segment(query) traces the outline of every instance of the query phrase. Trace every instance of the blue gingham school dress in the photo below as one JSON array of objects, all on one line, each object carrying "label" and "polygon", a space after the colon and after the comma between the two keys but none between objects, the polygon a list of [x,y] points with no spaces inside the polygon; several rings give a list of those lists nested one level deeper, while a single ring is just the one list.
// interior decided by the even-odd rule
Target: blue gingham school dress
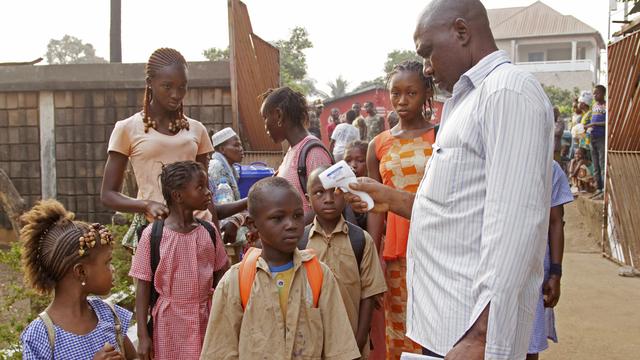
[{"label": "blue gingham school dress", "polygon": [[[60,360],[90,360],[107,342],[122,352],[117,345],[114,314],[110,307],[102,299],[90,296],[87,300],[94,311],[98,319],[97,325],[92,331],[85,335],[78,335],[70,333],[55,325],[55,342],[53,359]],[[23,349],[23,359],[52,359],[52,355],[46,326],[40,318],[35,318],[23,332],[21,336],[21,341]],[[116,305],[115,309],[121,324],[121,334],[125,336],[132,316],[131,312]]]}]

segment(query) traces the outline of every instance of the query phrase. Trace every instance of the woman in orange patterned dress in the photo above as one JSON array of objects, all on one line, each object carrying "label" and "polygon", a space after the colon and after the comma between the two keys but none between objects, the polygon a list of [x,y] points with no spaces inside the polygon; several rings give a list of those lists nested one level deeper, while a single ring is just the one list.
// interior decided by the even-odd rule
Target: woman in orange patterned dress
[{"label": "woman in orange patterned dress", "polygon": [[[394,188],[415,193],[424,174],[426,163],[432,153],[432,145],[435,140],[434,126],[429,122],[431,112],[426,108],[433,94],[431,82],[423,74],[423,65],[416,61],[406,61],[397,65],[390,74],[388,81],[392,106],[400,118],[399,124],[377,136],[370,142],[367,155],[367,165],[370,177]],[[406,250],[410,221],[390,212],[386,216],[386,232],[384,215],[372,213],[368,215],[368,231],[380,248],[384,233],[383,256],[386,266],[386,276],[388,291],[384,299],[386,326],[387,359],[399,359],[402,352],[422,353],[421,347],[406,337],[406,306],[407,300],[406,277]]]}]

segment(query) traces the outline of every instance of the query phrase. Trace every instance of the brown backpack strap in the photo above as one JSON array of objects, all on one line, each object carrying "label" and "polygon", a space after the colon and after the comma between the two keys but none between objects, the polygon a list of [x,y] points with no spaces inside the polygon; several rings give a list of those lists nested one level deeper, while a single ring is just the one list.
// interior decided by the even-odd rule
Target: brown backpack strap
[{"label": "brown backpack strap", "polygon": [[51,358],[54,359],[55,334],[55,330],[54,325],[51,319],[47,313],[45,308],[45,310],[41,312],[38,316],[43,322],[47,331],[48,339],[51,351]]}]

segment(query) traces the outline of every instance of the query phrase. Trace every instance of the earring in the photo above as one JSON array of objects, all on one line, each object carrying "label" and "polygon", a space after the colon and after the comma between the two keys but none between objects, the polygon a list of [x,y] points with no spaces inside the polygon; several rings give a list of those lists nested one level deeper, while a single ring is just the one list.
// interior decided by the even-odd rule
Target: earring
[{"label": "earring", "polygon": [[278,127],[282,127],[283,125],[282,121],[278,121],[277,125]]},{"label": "earring", "polygon": [[87,283],[83,280],[81,284],[83,286],[87,285],[85,284]]}]

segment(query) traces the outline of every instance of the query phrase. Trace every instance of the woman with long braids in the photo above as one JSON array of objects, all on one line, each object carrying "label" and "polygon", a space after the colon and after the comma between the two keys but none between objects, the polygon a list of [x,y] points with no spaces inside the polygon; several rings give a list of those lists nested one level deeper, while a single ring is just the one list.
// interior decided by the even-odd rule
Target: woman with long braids
[{"label": "woman with long braids", "polygon": [[[416,61],[404,61],[394,67],[388,78],[388,84],[392,106],[400,119],[396,126],[379,134],[370,142],[367,154],[367,165],[369,177],[395,188],[415,193],[424,174],[427,161],[432,153],[432,145],[435,140],[434,126],[430,122],[431,97],[433,96],[433,89],[430,80],[423,75],[423,65]],[[385,296],[386,337],[387,359],[399,359],[402,352],[421,353],[422,348],[406,337],[406,310],[407,300],[406,277],[406,254],[409,226],[409,221],[389,211],[386,217],[386,233],[384,237],[383,258],[386,264],[386,277],[389,290]],[[370,213],[367,220],[367,228],[379,249],[385,230],[384,215]]]},{"label": "woman with long braids", "polygon": [[[167,217],[169,210],[164,202],[158,179],[162,165],[179,161],[194,160],[208,167],[209,154],[214,150],[205,126],[198,121],[186,117],[183,112],[183,100],[187,91],[187,63],[183,56],[176,50],[168,48],[159,48],[152,53],[145,67],[146,83],[143,110],[128,118],[117,122],[110,138],[101,192],[101,201],[107,207],[114,210],[135,214],[131,227],[123,239],[123,245],[134,252],[142,230],[150,220]],[[246,202],[240,201],[215,210],[212,203],[208,211],[198,212],[197,216],[206,220],[212,220],[217,226],[217,214],[226,217],[246,208]],[[135,199],[124,195],[120,191],[128,161],[131,161],[138,187],[138,193]]]}]

